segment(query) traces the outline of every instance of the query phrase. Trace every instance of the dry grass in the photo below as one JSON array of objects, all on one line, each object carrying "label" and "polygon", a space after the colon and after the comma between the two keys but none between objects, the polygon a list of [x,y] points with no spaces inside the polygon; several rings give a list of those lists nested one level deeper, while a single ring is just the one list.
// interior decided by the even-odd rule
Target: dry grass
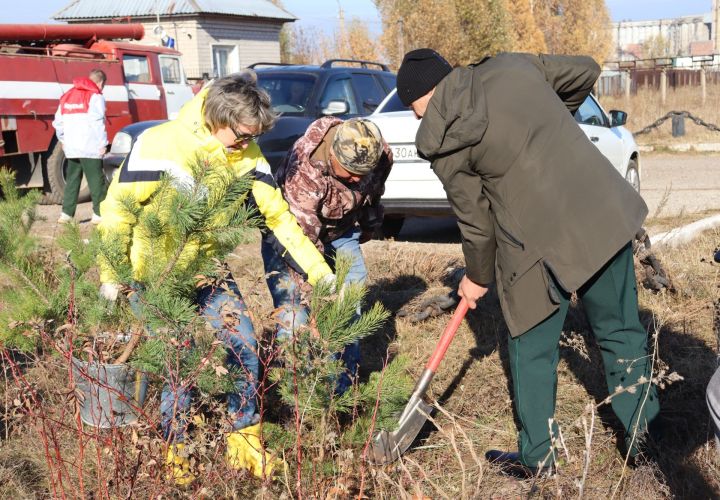
[{"label": "dry grass", "polygon": [[676,215],[658,217],[654,216],[646,220],[645,227],[649,234],[656,234],[690,224],[704,218],[713,216],[718,214],[718,210],[705,210],[707,211],[688,213],[683,212]]},{"label": "dry grass", "polygon": [[[433,498],[448,497],[466,498],[524,496],[532,491],[542,496],[577,497],[583,472],[587,433],[582,426],[584,416],[586,427],[592,418],[589,409],[608,395],[601,374],[600,354],[581,310],[576,307],[571,310],[566,326],[566,340],[561,351],[556,418],[563,431],[567,454],[558,479],[540,484],[521,483],[502,477],[491,466],[474,460],[490,448],[516,448],[516,434],[509,388],[506,340],[507,334],[495,297],[489,297],[461,328],[433,384],[433,395],[446,411],[436,415],[438,431],[429,433],[426,441],[415,448],[406,461],[383,480],[410,496],[419,491]],[[603,407],[595,423],[584,494],[587,498],[608,498],[615,492],[618,498],[654,498],[675,496],[687,498],[713,497],[720,493],[720,481],[715,451],[709,441],[704,389],[715,366],[715,341],[712,331],[711,301],[718,296],[718,267],[706,261],[720,238],[719,232],[704,236],[692,246],[660,254],[679,290],[677,295],[654,295],[644,290],[640,291],[642,319],[650,331],[659,324],[659,356],[670,370],[678,372],[686,380],[666,387],[662,392],[662,414],[672,428],[660,464],[624,470],[622,458],[616,447],[617,422],[612,414]],[[442,316],[417,326],[397,320],[395,324],[398,349],[414,356],[419,372],[447,318]],[[440,270],[459,256],[450,252],[437,262],[438,255],[426,246],[426,258]],[[382,266],[383,251],[378,244],[368,254],[370,263]],[[407,253],[411,262],[418,262],[418,250],[412,247]],[[424,280],[428,289],[443,284],[432,280]],[[382,280],[391,280],[392,274],[383,273]]]},{"label": "dry grass", "polygon": [[[631,132],[635,132],[649,125],[671,111],[687,111],[707,122],[720,126],[720,85],[707,85],[707,101],[703,105],[700,87],[681,87],[676,90],[668,89],[666,104],[662,105],[660,91],[646,88],[640,88],[637,93],[626,100],[624,96],[605,96],[600,99],[602,105],[606,110],[619,109],[628,112],[628,122],[626,126]],[[674,138],[671,133],[671,120],[668,120],[656,130],[644,135],[634,137],[639,144],[659,144],[720,142],[720,133],[711,131],[695,124],[689,120],[685,120],[686,136]]]},{"label": "dry grass", "polygon": [[[662,415],[670,430],[663,444],[661,461],[627,470],[617,449],[617,422],[607,407],[601,407],[593,423],[593,408],[608,395],[601,372],[600,354],[580,308],[571,307],[561,353],[556,418],[563,432],[564,448],[559,476],[553,480],[520,482],[504,477],[482,459],[489,448],[516,448],[516,428],[512,407],[507,358],[507,331],[495,296],[491,294],[461,327],[429,392],[438,409],[420,439],[400,463],[385,467],[370,467],[365,494],[372,498],[435,498],[578,497],[581,489],[585,498],[707,498],[720,496],[720,462],[711,437],[703,392],[716,364],[716,342],[712,330],[712,301],[717,299],[720,267],[707,261],[720,239],[720,231],[704,235],[692,245],[658,254],[675,282],[679,293],[655,295],[640,289],[641,317],[650,332],[658,331],[659,357],[669,370],[679,373],[685,379],[661,390]],[[272,485],[264,485],[244,474],[227,471],[219,454],[222,427],[214,425],[198,434],[199,460],[205,469],[194,489],[184,492],[164,484],[160,470],[162,447],[154,440],[134,442],[130,430],[120,441],[127,449],[127,457],[140,461],[137,470],[109,455],[102,463],[109,469],[139,475],[134,497],[167,496],[234,498],[289,496],[295,492],[293,479],[280,476]],[[446,271],[462,258],[459,245],[372,242],[364,247],[370,274],[371,296],[395,311],[410,301],[449,288]],[[47,464],[36,430],[19,410],[5,411],[9,437],[0,444],[0,497],[43,498],[52,495]],[[416,325],[396,317],[380,332],[363,343],[364,375],[380,368],[386,348],[410,356],[413,375],[419,375],[449,316],[441,316]],[[257,242],[239,247],[230,263],[259,329],[270,325],[270,301],[263,279]],[[356,491],[359,454],[338,454],[335,471],[316,475],[316,487],[305,492],[308,497],[343,498]],[[27,375],[53,412],[62,407],[65,375],[57,361],[35,366]],[[69,459],[77,450],[71,435],[59,436]],[[97,474],[95,460],[87,460],[88,489],[99,486],[91,481]],[[11,407],[18,390],[7,386],[0,401]],[[150,397],[147,413],[157,412],[157,397]],[[77,477],[71,469],[68,485]],[[66,495],[78,495],[68,487]]]}]

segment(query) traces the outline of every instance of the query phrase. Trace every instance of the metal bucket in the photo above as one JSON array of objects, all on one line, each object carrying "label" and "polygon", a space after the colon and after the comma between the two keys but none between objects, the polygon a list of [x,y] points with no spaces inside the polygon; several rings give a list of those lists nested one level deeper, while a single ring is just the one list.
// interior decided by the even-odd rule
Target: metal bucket
[{"label": "metal bucket", "polygon": [[89,363],[73,357],[73,374],[77,387],[84,396],[80,408],[80,415],[83,423],[100,428],[105,428],[126,426],[138,420],[136,409],[142,407],[146,397],[148,381],[145,374],[134,370],[126,364],[119,364]]}]

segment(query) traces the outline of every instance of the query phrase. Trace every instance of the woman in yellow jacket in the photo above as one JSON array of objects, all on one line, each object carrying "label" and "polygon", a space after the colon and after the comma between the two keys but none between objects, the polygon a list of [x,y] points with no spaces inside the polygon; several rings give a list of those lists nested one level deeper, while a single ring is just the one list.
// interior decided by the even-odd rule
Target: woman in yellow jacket
[{"label": "woman in yellow jacket", "polygon": [[[219,79],[183,107],[177,119],[149,129],[139,136],[130,154],[113,180],[101,208],[102,222],[99,228],[102,234],[120,235],[126,243],[135,281],[142,284],[146,275],[147,239],[140,232],[126,206],[128,199],[134,200],[140,210],[153,207],[153,194],[159,187],[162,174],[170,174],[179,188],[193,181],[191,166],[199,157],[207,159],[214,168],[230,169],[239,177],[254,171],[254,180],[250,194],[272,243],[291,266],[313,284],[324,278],[332,279],[332,273],[323,256],[302,231],[275,183],[268,164],[253,139],[272,127],[276,118],[266,92],[257,86],[254,73],[248,72]],[[256,405],[258,370],[257,343],[249,315],[238,315],[239,323],[231,330],[225,326],[220,311],[225,305],[242,312],[247,309],[234,280],[228,276],[226,286],[198,289],[199,310],[216,330],[218,338],[224,341],[228,354],[227,362],[246,375],[245,380],[238,381],[236,393],[228,395],[228,409],[234,430],[227,438],[227,457],[230,467],[250,469],[258,478],[271,473],[275,462],[261,450]],[[189,484],[194,478],[189,470],[189,463],[182,450],[185,426],[184,416],[190,404],[191,388],[167,385],[163,390],[161,402],[162,423],[165,436],[171,443],[167,459],[171,475],[178,484]],[[101,264],[101,293],[110,300],[116,300],[118,288],[110,266]],[[155,248],[163,242],[153,241]],[[212,253],[212,247],[202,249]]]}]

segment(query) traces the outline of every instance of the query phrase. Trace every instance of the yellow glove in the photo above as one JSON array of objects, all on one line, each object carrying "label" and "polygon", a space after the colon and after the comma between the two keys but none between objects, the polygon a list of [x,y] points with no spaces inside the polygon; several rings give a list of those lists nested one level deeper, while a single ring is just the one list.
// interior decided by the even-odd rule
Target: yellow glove
[{"label": "yellow glove", "polygon": [[174,480],[175,484],[179,486],[187,486],[195,480],[195,476],[190,471],[190,461],[187,455],[184,451],[184,444],[169,445],[165,463],[168,469],[166,478]]},{"label": "yellow glove", "polygon": [[[274,458],[271,453],[263,450],[260,441],[260,423],[228,434],[226,457],[229,466],[235,469],[248,469],[258,478],[271,477],[275,468],[283,465],[282,459]],[[265,466],[263,472],[263,456]]]}]

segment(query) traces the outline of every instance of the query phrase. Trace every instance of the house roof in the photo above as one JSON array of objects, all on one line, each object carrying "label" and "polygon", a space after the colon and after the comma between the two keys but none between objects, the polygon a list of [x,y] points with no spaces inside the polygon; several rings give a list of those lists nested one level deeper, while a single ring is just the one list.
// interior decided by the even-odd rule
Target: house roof
[{"label": "house roof", "polygon": [[73,0],[65,7],[53,15],[53,19],[59,20],[98,19],[128,17],[147,17],[159,15],[162,17],[184,15],[213,14],[294,21],[296,17],[283,9],[276,6],[268,0],[125,0],[121,1],[113,0]]}]

